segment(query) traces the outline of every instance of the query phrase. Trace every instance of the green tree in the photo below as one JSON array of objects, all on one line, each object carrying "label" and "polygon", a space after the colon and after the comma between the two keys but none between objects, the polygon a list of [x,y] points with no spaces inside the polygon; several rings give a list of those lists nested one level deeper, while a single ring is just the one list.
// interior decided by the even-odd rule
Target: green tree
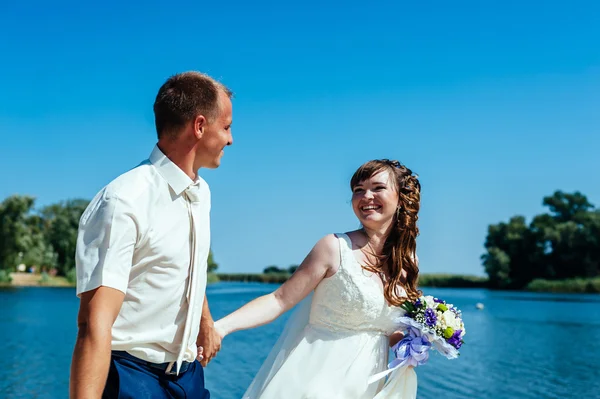
[{"label": "green tree", "polygon": [[492,286],[498,288],[510,288],[519,286],[528,283],[532,277],[531,269],[528,265],[536,261],[535,258],[536,251],[535,242],[530,232],[523,216],[515,216],[510,219],[508,223],[501,223],[489,226],[485,246],[488,251],[482,258],[484,265]]},{"label": "green tree", "polygon": [[544,204],[549,207],[551,213],[536,216],[532,222],[531,229],[537,237],[539,247],[543,248],[544,256],[536,276],[547,279],[562,279],[574,277],[594,277],[600,273],[598,252],[600,248],[598,232],[599,220],[599,213],[582,193],[567,194],[557,191],[551,196],[544,198]]},{"label": "green tree", "polygon": [[27,241],[26,249],[23,255],[22,262],[26,265],[30,266],[34,265],[46,269],[54,268],[57,264],[57,255],[51,244],[47,241],[45,227],[45,222],[43,218],[37,214],[33,214],[28,217],[26,221],[29,229],[29,235]]},{"label": "green tree", "polygon": [[34,204],[34,197],[15,195],[7,198],[0,204],[0,268],[12,271],[18,264],[22,262],[24,254],[34,245],[36,238],[32,236],[32,228],[29,220],[29,216]]},{"label": "green tree", "polygon": [[549,208],[554,219],[558,222],[576,221],[581,218],[585,218],[587,212],[595,207],[588,201],[587,197],[579,192],[576,192],[572,194],[564,193],[561,191],[557,191],[551,196],[545,197],[543,200],[543,204]]},{"label": "green tree", "polygon": [[56,255],[56,263],[59,274],[66,275],[69,271],[75,267],[75,254],[77,235],[80,218],[88,205],[89,201],[81,199],[74,199],[65,201],[44,207],[41,212],[44,222],[44,228],[47,245],[52,248]]},{"label": "green tree", "polygon": [[272,265],[267,267],[263,270],[264,275],[265,274],[270,274],[281,273],[285,272],[285,270],[281,270],[278,266]]},{"label": "green tree", "polygon": [[543,204],[549,208],[550,213],[536,215],[528,226],[523,216],[515,216],[507,222],[489,226],[485,244],[486,252],[482,257],[482,262],[492,286],[496,288],[522,288],[534,279],[564,279],[576,277],[592,277],[600,275],[600,211],[595,209],[585,196],[578,192],[571,194],[556,191],[553,195],[543,198]]},{"label": "green tree", "polygon": [[483,263],[485,270],[488,275],[490,285],[494,288],[507,288],[511,286],[512,282],[510,278],[510,272],[511,268],[509,255],[501,249],[497,247],[489,247],[487,253],[482,256]]},{"label": "green tree", "polygon": [[213,253],[211,249],[209,252],[207,263],[208,265],[208,271],[209,273],[214,272],[218,269],[218,264],[214,261],[213,257]]}]

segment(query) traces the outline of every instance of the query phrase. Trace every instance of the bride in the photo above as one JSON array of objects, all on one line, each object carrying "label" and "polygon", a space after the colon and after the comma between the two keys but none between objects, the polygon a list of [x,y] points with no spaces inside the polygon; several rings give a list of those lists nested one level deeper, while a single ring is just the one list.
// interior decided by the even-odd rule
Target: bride
[{"label": "bride", "polygon": [[270,322],[300,303],[287,324],[279,340],[262,366],[243,398],[248,399],[371,399],[416,398],[416,375],[412,367],[395,371],[387,380],[369,381],[370,377],[387,369],[389,348],[403,337],[393,321],[405,312],[399,307],[405,299],[415,300],[420,294],[417,288],[418,270],[416,252],[417,223],[420,200],[420,183],[410,170],[396,161],[374,160],[364,164],[356,171],[351,180],[353,210],[362,225],[361,229],[344,234],[328,235],[318,241],[294,274],[274,292],[256,299],[216,322],[214,326],[222,337],[236,331],[253,328]]}]

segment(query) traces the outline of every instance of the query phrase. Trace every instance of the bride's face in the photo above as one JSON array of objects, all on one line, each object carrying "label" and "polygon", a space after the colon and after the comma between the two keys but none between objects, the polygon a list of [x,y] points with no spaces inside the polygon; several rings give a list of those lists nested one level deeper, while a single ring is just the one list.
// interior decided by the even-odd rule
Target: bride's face
[{"label": "bride's face", "polygon": [[395,184],[390,178],[389,172],[384,170],[363,181],[359,182],[353,189],[352,202],[353,209],[357,217],[365,228],[376,230],[386,228],[393,222],[399,199]]}]

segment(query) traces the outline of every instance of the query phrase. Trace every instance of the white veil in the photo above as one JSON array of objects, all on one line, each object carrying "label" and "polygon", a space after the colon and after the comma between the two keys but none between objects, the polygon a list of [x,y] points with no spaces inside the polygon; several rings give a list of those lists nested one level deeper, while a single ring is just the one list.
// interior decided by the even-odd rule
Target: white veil
[{"label": "white veil", "polygon": [[302,339],[304,329],[308,325],[310,312],[312,301],[312,292],[295,307],[278,340],[262,365],[254,379],[244,395],[242,399],[254,399],[258,398],[273,377],[278,371],[286,359]]}]

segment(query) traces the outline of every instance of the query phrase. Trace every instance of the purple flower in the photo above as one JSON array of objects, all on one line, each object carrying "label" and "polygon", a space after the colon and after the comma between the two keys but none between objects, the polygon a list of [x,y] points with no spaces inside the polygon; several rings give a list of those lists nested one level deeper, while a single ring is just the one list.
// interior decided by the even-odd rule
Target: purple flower
[{"label": "purple flower", "polygon": [[434,298],[434,302],[437,303],[444,303],[444,301],[440,299],[436,298]]},{"label": "purple flower", "polygon": [[437,322],[437,318],[436,314],[433,309],[429,308],[425,310],[425,320],[427,325],[431,327],[435,326],[436,322]]},{"label": "purple flower", "polygon": [[462,330],[458,330],[454,332],[454,333],[447,341],[448,343],[457,349],[461,349],[460,348],[462,345],[462,341],[460,337]]},{"label": "purple flower", "polygon": [[422,304],[420,298],[418,298],[415,302],[415,307],[420,307]]}]

